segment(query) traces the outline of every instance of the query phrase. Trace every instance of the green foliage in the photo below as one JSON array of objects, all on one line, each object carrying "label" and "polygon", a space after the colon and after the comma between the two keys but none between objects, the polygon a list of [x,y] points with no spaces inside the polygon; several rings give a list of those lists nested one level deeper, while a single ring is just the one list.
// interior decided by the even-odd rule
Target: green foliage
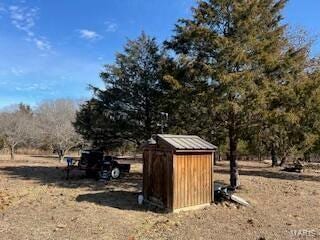
[{"label": "green foliage", "polygon": [[306,65],[308,61],[308,48],[306,45],[296,49],[292,44],[287,44],[279,54],[274,54],[278,57],[274,64],[276,66],[276,72],[266,72],[267,80],[264,94],[266,99],[266,107],[261,111],[263,123],[260,126],[260,132],[262,135],[263,141],[269,151],[273,148],[276,152],[281,158],[283,164],[287,156],[306,150],[304,144],[309,141],[307,145],[312,146],[311,139],[312,135],[309,128],[305,125],[308,114],[308,99],[313,90],[314,83],[309,77],[306,71]]},{"label": "green foliage", "polygon": [[94,146],[98,147],[102,147],[108,149],[113,149],[122,145],[124,142],[123,138],[119,135],[119,131],[122,131],[118,127],[117,123],[112,116],[112,112],[108,109],[104,108],[103,102],[96,99],[92,99],[81,106],[81,110],[77,112],[76,120],[74,124],[77,132],[81,134],[87,141],[91,142]]},{"label": "green foliage", "polygon": [[[258,133],[256,139],[265,136],[269,142],[277,142],[278,148],[286,151],[291,148],[301,139],[301,131],[297,127],[299,120],[295,110],[295,106],[292,101],[296,102],[295,86],[303,74],[306,61],[306,52],[304,48],[297,49],[291,46],[285,35],[285,26],[281,25],[281,11],[285,5],[286,0],[263,0],[241,1],[207,0],[209,1],[198,1],[198,6],[193,9],[193,15],[191,19],[182,19],[176,27],[176,34],[167,46],[175,51],[178,56],[178,60],[182,59],[187,68],[187,82],[183,79],[179,79],[186,92],[191,91],[198,93],[203,97],[192,102],[199,106],[191,113],[194,108],[189,108],[191,119],[202,111],[204,118],[196,121],[202,129],[208,127],[221,134],[226,134],[218,139],[228,138],[231,167],[231,186],[237,186],[237,156],[238,144],[241,139],[252,139]],[[202,124],[202,120],[209,116],[208,124]],[[262,141],[258,141],[260,149]],[[209,130],[206,137],[209,138]]]},{"label": "green foliage", "polygon": [[319,69],[320,65],[318,65],[317,68],[310,72],[308,72],[308,77],[304,80],[299,89],[299,99],[296,104],[300,106],[299,110],[300,116],[299,122],[300,134],[304,139],[298,145],[298,149],[300,154],[307,154],[313,152],[319,152],[320,148],[320,71]]},{"label": "green foliage", "polygon": [[164,68],[166,64],[166,58],[165,53],[161,52],[155,40],[142,33],[142,35],[136,40],[129,40],[124,49],[124,53],[117,53],[115,64],[105,66],[105,70],[100,75],[105,84],[105,89],[100,89],[93,87],[95,97],[83,106],[77,117],[75,125],[78,130],[85,138],[94,142],[107,148],[112,148],[120,145],[127,141],[130,141],[138,144],[142,141],[150,138],[152,134],[160,131],[161,113],[163,109],[164,93],[168,84],[164,79]]},{"label": "green foliage", "polygon": [[148,138],[154,133],[160,132],[161,112],[169,113],[166,132],[181,134],[197,134],[221,147],[222,152],[228,150],[233,174],[237,174],[237,150],[241,153],[262,155],[273,152],[283,159],[290,154],[302,154],[320,150],[320,80],[319,61],[310,61],[308,55],[311,44],[300,37],[287,34],[286,26],[282,24],[281,12],[287,0],[254,0],[250,1],[200,0],[194,9],[191,19],[182,19],[177,23],[174,36],[170,41],[164,43],[166,50],[174,51],[171,59],[160,49],[155,40],[143,34],[137,40],[129,41],[124,48],[124,52],[117,54],[115,64],[107,65],[100,75],[105,84],[105,90],[92,87],[95,96],[84,105],[78,113],[75,125],[78,132],[96,145],[112,149],[131,146],[129,142],[137,144]]},{"label": "green foliage", "polygon": [[[190,77],[185,85],[185,91],[192,91],[206,96],[198,102],[210,110],[205,110],[213,119],[213,123],[219,126],[218,129],[226,129],[238,138],[243,130],[257,123],[257,118],[261,116],[259,110],[265,103],[262,92],[263,82],[266,78],[265,72],[267,67],[275,61],[274,53],[282,51],[283,28],[279,23],[281,19],[279,12],[282,8],[285,1],[280,1],[275,4],[271,1],[250,1],[250,5],[245,1],[199,1],[198,7],[194,9],[192,20],[182,19],[177,27],[175,37],[171,42],[167,43],[168,47],[173,49],[185,63],[188,67],[187,71]],[[196,107],[197,111],[203,109]],[[182,85],[186,80],[182,79]]]}]

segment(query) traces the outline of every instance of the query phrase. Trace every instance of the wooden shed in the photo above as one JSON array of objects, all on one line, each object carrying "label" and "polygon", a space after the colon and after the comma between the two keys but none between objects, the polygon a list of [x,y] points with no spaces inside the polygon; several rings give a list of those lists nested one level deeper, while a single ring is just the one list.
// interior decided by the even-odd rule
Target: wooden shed
[{"label": "wooden shed", "polygon": [[178,211],[203,207],[211,204],[213,200],[213,165],[214,151],[218,148],[197,136],[191,135],[177,135],[159,134],[155,136],[144,145],[143,160],[143,193],[145,201],[149,202],[166,209],[168,211]]}]

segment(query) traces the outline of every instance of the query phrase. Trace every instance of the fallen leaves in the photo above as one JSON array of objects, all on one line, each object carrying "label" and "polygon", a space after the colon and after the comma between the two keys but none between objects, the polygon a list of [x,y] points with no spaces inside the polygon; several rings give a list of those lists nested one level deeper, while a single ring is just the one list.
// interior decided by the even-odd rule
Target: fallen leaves
[{"label": "fallen leaves", "polygon": [[0,211],[5,209],[6,208],[12,203],[12,198],[14,198],[7,193],[2,191],[0,191],[0,192]]}]

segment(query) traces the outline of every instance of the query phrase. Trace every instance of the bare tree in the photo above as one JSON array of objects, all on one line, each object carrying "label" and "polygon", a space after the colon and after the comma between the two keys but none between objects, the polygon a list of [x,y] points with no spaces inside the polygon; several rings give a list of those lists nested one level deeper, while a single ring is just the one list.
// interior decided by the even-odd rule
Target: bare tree
[{"label": "bare tree", "polygon": [[4,112],[0,113],[0,136],[4,143],[4,145],[10,149],[11,160],[14,160],[15,156],[15,151],[18,146],[30,142],[33,125],[33,116],[30,107],[22,104],[20,104],[17,109]]},{"label": "bare tree", "polygon": [[35,137],[41,144],[50,146],[53,150],[57,152],[60,160],[62,161],[66,153],[72,149],[80,145],[83,141],[81,137],[75,130],[73,124],[78,107],[78,103],[76,101],[65,99],[57,99],[59,100],[46,101],[40,104],[35,113],[35,116],[37,120],[37,132]]}]

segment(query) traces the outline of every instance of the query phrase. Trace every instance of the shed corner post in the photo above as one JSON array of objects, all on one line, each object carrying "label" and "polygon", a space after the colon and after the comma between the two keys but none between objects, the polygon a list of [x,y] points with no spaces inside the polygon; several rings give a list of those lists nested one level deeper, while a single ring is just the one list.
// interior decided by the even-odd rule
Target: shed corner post
[{"label": "shed corner post", "polygon": [[173,213],[176,206],[175,195],[176,183],[175,179],[176,171],[176,152],[174,151],[172,151],[172,174],[171,179],[172,177],[172,184],[171,182],[172,188],[172,190],[171,195],[172,193],[171,202],[171,210]]},{"label": "shed corner post", "polygon": [[144,198],[146,198],[146,176],[145,176],[147,171],[146,170],[146,158],[145,153],[146,155],[146,151],[144,148],[143,150],[142,159],[143,157],[142,161],[143,167],[142,165],[143,174],[142,172],[143,177],[142,192]]},{"label": "shed corner post", "polygon": [[215,149],[212,153],[211,166],[211,171],[210,169],[211,175],[211,203],[214,203],[214,175],[213,177],[214,169],[215,153]]},{"label": "shed corner post", "polygon": [[149,185],[151,171],[151,167],[152,153],[153,153],[152,148],[148,147],[143,150],[143,181],[142,192],[145,199],[148,199],[149,196],[148,195],[150,186]]}]

